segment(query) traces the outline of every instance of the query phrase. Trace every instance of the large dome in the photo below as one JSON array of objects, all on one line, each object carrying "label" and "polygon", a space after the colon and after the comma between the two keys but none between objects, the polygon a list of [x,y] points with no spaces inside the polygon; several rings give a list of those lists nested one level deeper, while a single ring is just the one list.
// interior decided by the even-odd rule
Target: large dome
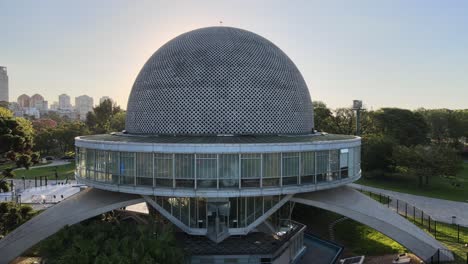
[{"label": "large dome", "polygon": [[313,109],[307,86],[298,69],[285,53],[268,40],[254,33],[240,29],[228,27],[210,27],[187,32],[171,40],[154,53],[141,70],[133,86],[129,99],[127,108],[126,131],[131,134],[213,135],[222,134],[248,135],[277,134],[310,134],[313,130]]}]

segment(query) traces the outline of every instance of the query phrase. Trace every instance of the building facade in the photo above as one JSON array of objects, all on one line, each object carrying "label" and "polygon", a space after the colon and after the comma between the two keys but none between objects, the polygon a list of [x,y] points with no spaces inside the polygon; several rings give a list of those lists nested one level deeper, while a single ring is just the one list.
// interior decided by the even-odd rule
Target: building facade
[{"label": "building facade", "polygon": [[[307,86],[296,66],[278,47],[256,34],[240,29],[225,27],[213,27],[192,31],[173,39],[153,54],[138,75],[129,97],[125,132],[108,135],[81,136],[75,139],[77,158],[76,179],[81,183],[103,190],[144,195],[150,205],[188,235],[187,242],[204,236],[214,244],[205,252],[193,251],[190,245],[186,248],[191,254],[190,263],[198,263],[248,260],[252,263],[292,263],[306,250],[302,242],[304,226],[291,220],[291,199],[294,194],[313,192],[337,187],[357,180],[360,176],[360,137],[326,134],[314,132],[313,108]],[[282,245],[270,248],[261,254],[247,249],[240,255],[235,248],[226,249],[221,242],[234,236],[257,237],[261,242]],[[239,239],[237,247],[250,248]]]},{"label": "building facade", "polygon": [[17,99],[17,102],[19,106],[20,107],[24,109],[29,108],[30,106],[30,102],[31,98],[27,95],[25,94],[20,95]]},{"label": "building facade", "polygon": [[0,66],[0,101],[9,102],[9,81],[6,67]]},{"label": "building facade", "polygon": [[70,96],[69,96],[66,94],[61,94],[60,96],[59,94],[59,99],[58,104],[59,108],[57,109],[66,110],[71,110],[72,108]]},{"label": "building facade", "polygon": [[93,111],[94,103],[93,98],[89,96],[85,95],[83,95],[75,98],[75,111],[76,111],[78,115],[80,120],[86,120],[86,116],[88,112],[92,112]]},{"label": "building facade", "polygon": [[42,112],[46,112],[48,109],[48,101],[44,100],[44,98],[42,95],[38,94],[35,94],[30,97],[30,106],[31,108],[35,108],[39,111]]}]

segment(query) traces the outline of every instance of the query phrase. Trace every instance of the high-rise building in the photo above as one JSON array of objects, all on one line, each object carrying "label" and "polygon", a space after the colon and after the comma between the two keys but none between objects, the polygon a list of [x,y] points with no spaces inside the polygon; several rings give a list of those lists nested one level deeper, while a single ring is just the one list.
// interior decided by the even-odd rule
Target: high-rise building
[{"label": "high-rise building", "polygon": [[59,95],[59,109],[66,110],[70,110],[72,108],[70,98],[71,97],[66,94],[63,94]]},{"label": "high-rise building", "polygon": [[0,101],[4,101],[8,102],[9,100],[9,85],[8,81],[7,68],[2,66],[0,66]]},{"label": "high-rise building", "polygon": [[30,107],[30,102],[31,98],[27,95],[25,94],[20,95],[17,99],[17,102],[20,107],[24,109]]},{"label": "high-rise building", "polygon": [[39,94],[34,94],[30,99],[30,106],[31,108],[35,108],[40,111],[46,111],[48,106],[48,102],[44,100],[43,96]]},{"label": "high-rise building", "polygon": [[75,98],[75,110],[78,114],[80,119],[83,120],[87,119],[86,118],[87,113],[93,111],[93,105],[94,107],[93,98],[91,97],[86,95],[82,95]]},{"label": "high-rise building", "polygon": [[102,96],[99,101],[99,104],[101,104],[106,100],[111,100],[109,101],[113,102],[112,98],[111,98],[108,96]]}]

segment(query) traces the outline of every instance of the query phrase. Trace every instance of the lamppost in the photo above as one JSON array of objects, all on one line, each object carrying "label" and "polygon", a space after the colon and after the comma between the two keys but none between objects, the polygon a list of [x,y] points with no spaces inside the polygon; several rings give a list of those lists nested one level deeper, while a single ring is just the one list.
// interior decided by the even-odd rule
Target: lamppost
[{"label": "lamppost", "polygon": [[356,113],[356,134],[358,137],[361,133],[361,112],[364,111],[362,100],[353,100],[353,108],[352,108]]}]

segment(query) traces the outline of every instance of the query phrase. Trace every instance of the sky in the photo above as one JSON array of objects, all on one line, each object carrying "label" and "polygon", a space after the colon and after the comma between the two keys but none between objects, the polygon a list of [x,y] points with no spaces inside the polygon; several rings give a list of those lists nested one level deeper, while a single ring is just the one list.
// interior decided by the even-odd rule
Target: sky
[{"label": "sky", "polygon": [[58,100],[58,95],[64,93],[74,97],[85,94],[92,96],[96,103],[101,96],[109,96],[125,109],[133,81],[147,59],[163,44],[182,33],[202,27],[223,25],[246,29],[267,38],[278,46],[293,60],[307,82],[312,100],[320,100],[333,108],[350,106],[353,99],[362,99],[367,108],[374,109],[383,107],[468,109],[468,1],[456,0],[439,1],[425,0],[382,0],[264,1],[241,0],[231,1],[156,1],[87,0],[73,1],[0,0],[0,66],[7,66],[10,83],[10,101],[22,94],[40,93],[51,103]]}]

